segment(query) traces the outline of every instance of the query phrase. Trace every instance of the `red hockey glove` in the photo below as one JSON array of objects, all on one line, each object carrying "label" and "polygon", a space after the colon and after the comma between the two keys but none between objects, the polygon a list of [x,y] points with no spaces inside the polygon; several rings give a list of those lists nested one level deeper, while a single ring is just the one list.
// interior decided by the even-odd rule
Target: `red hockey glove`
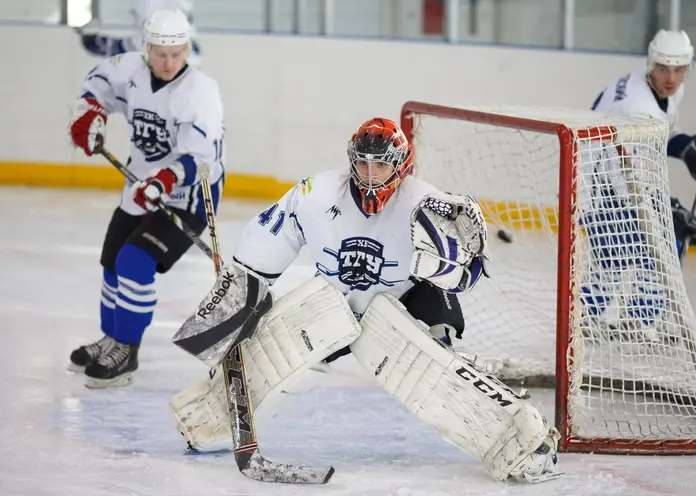
[{"label": "red hockey glove", "polygon": [[96,146],[103,143],[106,130],[107,115],[105,109],[96,99],[88,97],[80,99],[76,108],[75,116],[70,126],[70,133],[73,143],[84,151],[87,156],[93,156]]},{"label": "red hockey glove", "polygon": [[168,169],[160,169],[152,176],[142,181],[135,183],[132,187],[134,202],[142,208],[153,212],[159,208],[157,204],[160,201],[165,201],[177,183],[178,179],[174,171]]}]

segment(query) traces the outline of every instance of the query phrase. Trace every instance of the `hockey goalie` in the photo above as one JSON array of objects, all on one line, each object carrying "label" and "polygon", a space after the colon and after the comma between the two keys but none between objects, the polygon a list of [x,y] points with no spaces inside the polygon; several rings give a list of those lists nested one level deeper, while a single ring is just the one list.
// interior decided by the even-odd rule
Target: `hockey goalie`
[{"label": "hockey goalie", "polygon": [[[415,152],[400,128],[390,120],[375,117],[362,125],[349,141],[350,170],[331,170],[302,180],[279,201],[246,224],[228,270],[253,274],[272,284],[306,247],[317,270],[316,277],[278,299],[243,344],[252,408],[261,404],[270,392],[286,390],[311,368],[328,370],[332,361],[350,353],[376,379],[377,383],[423,422],[437,429],[445,438],[480,461],[495,480],[538,482],[558,477],[556,449],[560,435],[532,405],[478,365],[451,350],[452,338],[463,336],[464,320],[456,294],[471,290],[482,275],[487,277],[487,230],[479,205],[472,197],[447,194],[412,176]],[[175,395],[171,404],[179,430],[190,445],[199,449],[231,435],[223,381],[218,374]]]}]

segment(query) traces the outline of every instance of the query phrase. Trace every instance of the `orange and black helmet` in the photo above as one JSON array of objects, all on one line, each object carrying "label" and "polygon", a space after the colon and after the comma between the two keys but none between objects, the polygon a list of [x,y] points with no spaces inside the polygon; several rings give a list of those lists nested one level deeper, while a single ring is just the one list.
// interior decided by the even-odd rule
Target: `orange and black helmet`
[{"label": "orange and black helmet", "polygon": [[348,146],[348,154],[351,164],[351,177],[360,194],[363,211],[367,214],[375,214],[381,211],[404,177],[412,174],[414,163],[414,153],[412,145],[408,142],[403,132],[393,121],[383,118],[373,118],[361,125],[357,132],[353,134]]}]

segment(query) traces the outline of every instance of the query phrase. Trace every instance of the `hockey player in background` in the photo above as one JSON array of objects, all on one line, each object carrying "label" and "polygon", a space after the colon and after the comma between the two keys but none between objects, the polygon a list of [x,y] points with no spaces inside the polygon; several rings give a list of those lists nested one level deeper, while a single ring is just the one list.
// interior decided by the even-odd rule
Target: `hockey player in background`
[{"label": "hockey player in background", "polygon": [[200,163],[208,164],[215,208],[221,195],[224,175],[223,162],[223,111],[219,88],[215,81],[187,63],[191,50],[190,26],[184,14],[177,10],[158,10],[143,25],[143,51],[118,55],[102,62],[89,73],[84,81],[70,128],[71,140],[89,156],[93,155],[98,145],[104,142],[108,115],[118,112],[124,114],[131,127],[131,153],[128,162],[130,170],[142,181],[124,186],[120,204],[115,210],[107,230],[102,250],[103,282],[101,296],[101,339],[76,349],[70,357],[72,371],[85,370],[88,387],[122,386],[130,383],[132,372],[138,368],[138,351],[144,331],[151,323],[156,303],[155,274],[167,272],[193,243],[156,205],[160,200],[200,234],[206,226],[198,169]]},{"label": "hockey player in background", "polygon": [[[556,456],[558,433],[530,403],[451,349],[451,339],[464,331],[464,320],[457,294],[471,290],[487,270],[487,226],[477,202],[472,197],[447,194],[412,176],[415,161],[414,150],[399,127],[389,119],[373,118],[360,126],[348,143],[349,167],[323,172],[302,180],[278,201],[249,221],[239,238],[227,277],[231,280],[265,279],[272,283],[290,266],[304,246],[317,271],[315,277],[279,299],[243,345],[252,409],[258,407],[271,391],[282,392],[309,368],[349,353],[389,392],[424,422],[436,428],[449,440],[482,461],[495,480],[521,479],[536,482],[557,477]],[[191,447],[200,448],[230,436],[229,411],[221,372],[181,392],[170,402],[180,431]],[[247,289],[230,298],[247,301]],[[213,307],[204,299],[202,309]]]},{"label": "hockey player in background", "polygon": [[[665,306],[665,293],[660,288],[660,278],[656,271],[654,256],[648,251],[645,230],[639,223],[637,209],[631,203],[627,185],[633,181],[621,175],[621,158],[610,153],[597,158],[591,193],[586,194],[582,223],[591,246],[593,269],[590,280],[582,288],[585,316],[591,318],[599,318],[611,327],[626,330],[641,328],[646,333],[635,335],[641,338],[655,339],[654,327]],[[677,131],[678,108],[684,93],[684,82],[691,70],[694,51],[688,36],[682,31],[670,31],[660,30],[649,44],[646,68],[638,69],[616,80],[598,96],[592,106],[592,110],[621,115],[641,114],[667,122],[671,131],[666,155],[683,160],[691,175],[696,179],[696,137]],[[683,257],[687,247],[681,245],[687,237],[696,233],[696,224],[690,212],[682,206],[676,198],[671,198],[672,210],[678,253]],[[638,159],[642,152],[629,144],[618,153],[628,160]],[[622,302],[612,295],[626,293]]]},{"label": "hockey player in background", "polygon": [[145,22],[156,10],[173,9],[179,9],[186,15],[191,27],[191,44],[192,50],[188,60],[189,65],[200,65],[200,47],[194,38],[195,34],[193,19],[193,7],[190,0],[133,0],[131,11],[135,33],[131,36],[122,37],[106,35],[84,27],[78,30],[84,48],[94,55],[109,57],[127,52],[140,51],[143,44],[142,29]]}]

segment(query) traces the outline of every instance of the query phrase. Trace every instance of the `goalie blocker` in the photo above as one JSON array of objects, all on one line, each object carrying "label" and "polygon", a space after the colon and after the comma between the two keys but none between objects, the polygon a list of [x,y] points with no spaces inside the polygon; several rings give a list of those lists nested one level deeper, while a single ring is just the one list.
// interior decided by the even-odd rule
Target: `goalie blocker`
[{"label": "goalie blocker", "polygon": [[[289,389],[310,367],[348,344],[357,360],[387,392],[400,401],[421,420],[437,429],[450,441],[481,461],[494,479],[504,481],[512,478],[534,483],[558,477],[556,454],[558,432],[550,427],[538,410],[499,381],[433,338],[428,327],[412,317],[394,297],[384,294],[375,297],[361,321],[357,322],[343,295],[322,277],[316,277],[278,300],[273,308],[262,320],[255,334],[242,344],[247,360],[249,387],[254,409],[272,393]],[[179,430],[190,445],[196,448],[205,447],[230,436],[225,404],[224,382],[217,373],[213,378],[190,387],[178,394],[170,403]],[[488,426],[486,433],[468,426]]]}]

